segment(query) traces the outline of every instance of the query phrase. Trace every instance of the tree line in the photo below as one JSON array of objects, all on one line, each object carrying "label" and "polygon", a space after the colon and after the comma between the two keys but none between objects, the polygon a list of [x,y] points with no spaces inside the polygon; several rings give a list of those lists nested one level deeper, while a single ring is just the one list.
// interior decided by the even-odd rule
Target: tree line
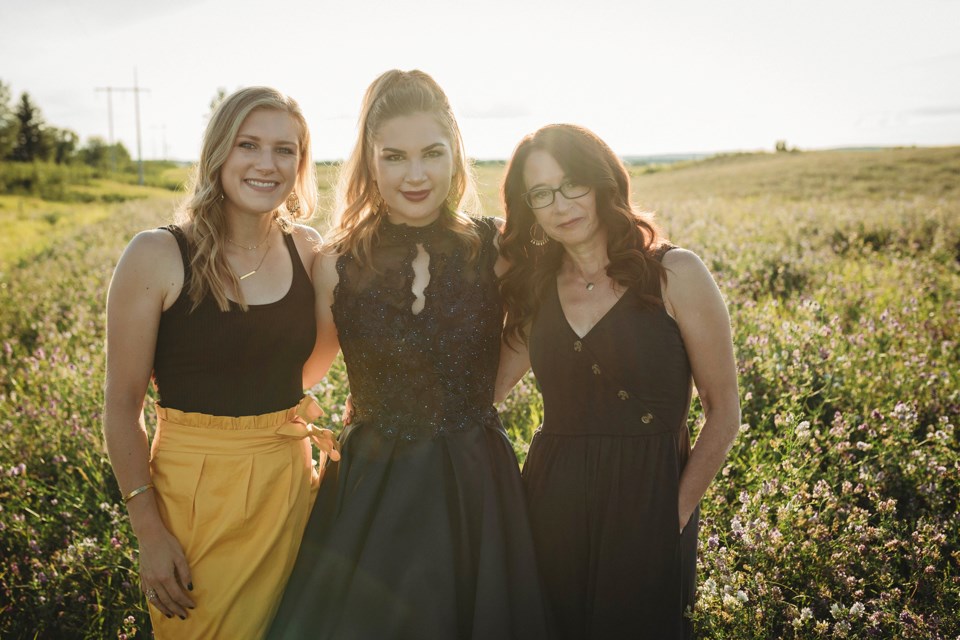
[{"label": "tree line", "polygon": [[0,161],[31,163],[36,162],[51,162],[57,164],[84,164],[102,170],[127,170],[131,165],[131,155],[121,142],[110,144],[101,137],[91,136],[82,146],[78,135],[70,129],[54,126],[46,122],[39,107],[27,92],[23,92],[14,104],[11,87],[0,79]]}]

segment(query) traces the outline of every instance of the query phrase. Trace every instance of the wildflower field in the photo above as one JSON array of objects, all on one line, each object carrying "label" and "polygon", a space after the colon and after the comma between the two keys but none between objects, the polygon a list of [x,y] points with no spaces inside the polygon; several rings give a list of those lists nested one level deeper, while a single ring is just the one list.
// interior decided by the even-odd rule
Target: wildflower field
[{"label": "wildflower field", "polygon": [[[634,167],[634,196],[640,208],[653,211],[672,242],[697,252],[715,275],[732,313],[744,422],[728,461],[703,501],[696,628],[701,638],[904,638],[955,640],[960,637],[960,161],[960,148],[726,155],[679,167]],[[107,282],[123,247],[136,231],[170,222],[175,199],[156,189],[139,193],[122,184],[123,198],[53,204],[30,196],[0,196],[0,223],[5,239],[0,266],[0,638],[149,638],[149,622],[137,583],[135,543],[103,448],[100,427],[103,377],[104,303]],[[528,377],[500,409],[521,459],[542,410],[534,382]],[[316,390],[335,429],[347,390],[340,362]],[[478,167],[487,214],[499,214],[496,194],[503,166]],[[689,428],[699,429],[701,414],[696,399]],[[323,170],[325,195],[332,172]]]}]

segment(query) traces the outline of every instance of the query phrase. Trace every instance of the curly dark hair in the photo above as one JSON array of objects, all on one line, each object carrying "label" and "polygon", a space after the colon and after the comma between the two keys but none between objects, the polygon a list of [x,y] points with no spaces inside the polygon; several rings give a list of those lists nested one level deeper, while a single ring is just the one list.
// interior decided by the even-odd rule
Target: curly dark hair
[{"label": "curly dark hair", "polygon": [[544,127],[524,138],[517,147],[508,166],[502,192],[506,215],[506,222],[500,244],[500,252],[511,264],[500,283],[501,294],[508,314],[503,336],[508,345],[515,339],[527,342],[526,328],[537,311],[545,293],[552,286],[563,259],[564,247],[554,240],[541,247],[530,244],[531,228],[536,220],[523,195],[527,189],[522,176],[526,162],[532,151],[541,150],[550,154],[563,169],[567,178],[579,184],[589,185],[596,192],[596,208],[600,223],[607,231],[608,276],[650,307],[661,306],[660,285],[666,275],[655,253],[665,241],[650,215],[637,213],[630,204],[630,177],[624,165],[605,142],[586,128],[568,124],[552,124]]}]

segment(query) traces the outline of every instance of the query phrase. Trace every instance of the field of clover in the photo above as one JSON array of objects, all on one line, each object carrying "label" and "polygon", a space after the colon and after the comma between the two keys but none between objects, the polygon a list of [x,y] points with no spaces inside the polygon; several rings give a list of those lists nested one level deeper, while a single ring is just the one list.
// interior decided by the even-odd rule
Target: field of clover
[{"label": "field of clover", "polygon": [[[693,615],[698,637],[742,639],[793,638],[904,638],[957,640],[960,631],[960,148],[721,156],[679,167],[633,167],[635,201],[652,212],[673,242],[697,252],[712,271],[727,300],[734,330],[743,414],[740,435],[702,504],[698,602]],[[94,223],[81,222],[43,248],[0,264],[0,637],[148,638],[151,630],[136,575],[136,546],[101,441],[105,287],[123,246],[136,231],[169,222],[173,201],[154,195],[113,205],[112,213]],[[499,409],[521,460],[543,410],[534,381],[529,375]],[[340,362],[314,390],[327,413],[325,424],[339,428],[347,380]],[[497,188],[504,167],[486,164],[477,168],[487,214],[498,215]],[[695,433],[703,420],[696,398],[689,425]],[[70,218],[58,205],[58,225]]]}]

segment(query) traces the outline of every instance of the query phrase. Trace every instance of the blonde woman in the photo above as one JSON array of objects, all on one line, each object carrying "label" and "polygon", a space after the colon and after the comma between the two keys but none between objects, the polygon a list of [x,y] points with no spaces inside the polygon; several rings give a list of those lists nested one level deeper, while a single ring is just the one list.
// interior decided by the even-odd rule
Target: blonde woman
[{"label": "blonde woman", "polygon": [[[320,413],[315,405],[303,399],[302,390],[318,380],[321,353],[315,350],[314,294],[310,276],[320,235],[295,221],[314,211],[317,190],[308,127],[296,102],[273,89],[252,86],[225,99],[209,121],[191,190],[178,224],[138,234],[129,244],[116,267],[107,300],[107,374],[103,425],[108,452],[139,543],[141,583],[157,638],[261,638],[276,607],[295,557],[319,476],[313,470],[308,436],[312,435],[322,451],[336,457],[332,435],[307,424]],[[146,390],[152,376],[157,392],[157,430],[149,452],[142,410]]]},{"label": "blonde woman", "polygon": [[318,335],[327,362],[342,347],[356,413],[341,437],[342,460],[322,488],[281,608],[268,636],[272,638],[401,639],[545,638],[545,616],[516,459],[492,403],[503,314],[498,292],[497,227],[491,218],[470,218],[459,211],[473,186],[459,131],[445,94],[431,77],[419,71],[390,71],[377,78],[365,94],[356,146],[344,168],[341,189],[343,207],[331,251],[315,264]]}]

